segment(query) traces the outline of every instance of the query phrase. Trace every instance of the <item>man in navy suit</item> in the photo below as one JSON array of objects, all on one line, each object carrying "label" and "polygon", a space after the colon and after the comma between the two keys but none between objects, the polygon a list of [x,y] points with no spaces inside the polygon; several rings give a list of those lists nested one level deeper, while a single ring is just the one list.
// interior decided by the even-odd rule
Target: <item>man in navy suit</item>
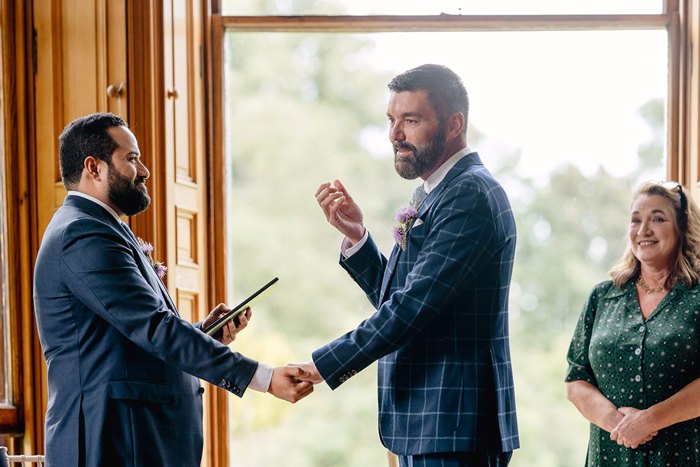
[{"label": "man in navy suit", "polygon": [[244,315],[238,327],[228,324],[216,340],[200,331],[230,309],[222,304],[215,308],[202,323],[193,324],[181,319],[165,287],[128,226],[119,219],[145,210],[151,202],[145,184],[150,172],[141,162],[137,141],[122,119],[111,114],[94,114],[72,121],[61,134],[59,156],[63,183],[68,192],[63,206],[58,209],[45,231],[35,267],[34,298],[39,336],[48,369],[48,405],[45,424],[46,461],[49,466],[200,466],[203,443],[202,424],[202,392],[198,377],[241,396],[248,387],[295,403],[312,391],[312,383],[298,382],[305,374],[304,369],[285,367],[271,368],[232,351],[226,346],[248,322]]},{"label": "man in navy suit", "polygon": [[401,466],[506,466],[519,444],[508,334],[508,294],[512,271],[516,237],[515,223],[507,195],[466,142],[468,96],[460,78],[447,67],[425,64],[395,77],[388,85],[391,93],[387,111],[396,172],[405,179],[421,178],[424,182],[415,191],[411,208],[400,213],[403,223],[394,233],[397,243],[387,261],[363,225],[363,214],[341,182],[322,184],[315,196],[329,223],[344,235],[340,263],[364,291],[377,311],[352,331],[313,352],[313,361],[299,365],[309,371],[314,382],[325,380],[332,390],[378,359],[379,429],[383,444],[398,456]]}]

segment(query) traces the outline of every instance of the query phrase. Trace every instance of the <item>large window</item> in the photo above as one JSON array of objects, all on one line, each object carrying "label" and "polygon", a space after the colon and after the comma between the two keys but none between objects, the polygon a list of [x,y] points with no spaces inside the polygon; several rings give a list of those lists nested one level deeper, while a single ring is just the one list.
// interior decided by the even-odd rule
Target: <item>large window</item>
[{"label": "large window", "polygon": [[[315,348],[351,329],[373,311],[361,292],[337,264],[340,235],[328,226],[313,197],[318,184],[338,178],[343,181],[364,210],[366,224],[386,254],[390,252],[394,212],[408,200],[416,182],[402,180],[394,173],[386,123],[387,82],[396,74],[422,63],[444,63],[462,76],[471,98],[469,143],[504,186],[512,201],[518,226],[518,245],[511,295],[511,337],[522,448],[514,454],[514,466],[580,465],[584,458],[589,425],[564,398],[565,353],[585,297],[623,251],[626,213],[632,190],[640,181],[666,178],[667,33],[663,28],[638,30],[600,31],[327,33],[227,31],[224,41],[226,115],[224,129],[226,143],[229,286],[232,302],[275,275],[281,278],[276,291],[255,308],[253,324],[236,340],[236,350],[275,365],[308,358]],[[376,370],[370,367],[334,392],[319,384],[315,393],[295,406],[271,400],[270,395],[246,394],[245,399],[230,399],[230,465],[280,465],[339,466],[386,465],[386,453],[376,433]],[[659,2],[617,2],[641,8],[621,12],[659,12]]]}]

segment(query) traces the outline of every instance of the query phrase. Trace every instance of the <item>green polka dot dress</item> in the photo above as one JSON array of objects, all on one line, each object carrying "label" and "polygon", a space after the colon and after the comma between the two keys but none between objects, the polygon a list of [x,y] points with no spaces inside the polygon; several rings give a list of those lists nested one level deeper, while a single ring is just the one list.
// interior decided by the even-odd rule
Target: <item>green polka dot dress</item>
[{"label": "green polka dot dress", "polygon": [[[598,284],[591,294],[577,324],[567,357],[569,365],[565,381],[583,380],[595,385],[616,407],[648,408],[670,397],[700,376],[700,285],[690,290],[678,284],[666,295],[646,321],[643,320],[633,280],[619,289],[610,280]],[[611,441],[608,432],[591,423],[586,466],[700,466],[700,417],[662,429],[652,440],[636,449],[627,448]]]}]

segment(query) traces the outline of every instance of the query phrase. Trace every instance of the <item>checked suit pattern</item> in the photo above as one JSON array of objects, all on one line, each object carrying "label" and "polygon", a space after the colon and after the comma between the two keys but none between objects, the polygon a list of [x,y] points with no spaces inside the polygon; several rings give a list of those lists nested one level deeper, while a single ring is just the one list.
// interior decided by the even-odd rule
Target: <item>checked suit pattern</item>
[{"label": "checked suit pattern", "polygon": [[405,252],[396,245],[388,259],[381,254],[371,236],[358,252],[348,258],[341,256],[340,263],[363,290],[377,311],[355,329],[314,352],[313,359],[322,376],[333,389],[352,375],[379,359],[378,374],[379,429],[382,442],[395,454],[410,455],[438,452],[507,452],[519,447],[508,333],[508,293],[512,271],[516,235],[514,218],[505,192],[484,166],[476,153],[471,153],[460,160],[421,204],[417,217],[423,221],[409,230]]}]

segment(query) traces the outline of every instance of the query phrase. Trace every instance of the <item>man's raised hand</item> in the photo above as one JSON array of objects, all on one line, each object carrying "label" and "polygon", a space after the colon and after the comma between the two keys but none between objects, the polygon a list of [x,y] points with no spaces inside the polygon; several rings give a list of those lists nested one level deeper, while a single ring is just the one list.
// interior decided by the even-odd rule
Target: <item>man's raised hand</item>
[{"label": "man's raised hand", "polygon": [[363,222],[363,215],[359,206],[352,198],[339,180],[335,180],[333,184],[329,183],[325,183],[320,186],[316,193],[316,199],[323,212],[328,222],[348,238],[353,245],[360,241],[364,235],[365,229]]}]

